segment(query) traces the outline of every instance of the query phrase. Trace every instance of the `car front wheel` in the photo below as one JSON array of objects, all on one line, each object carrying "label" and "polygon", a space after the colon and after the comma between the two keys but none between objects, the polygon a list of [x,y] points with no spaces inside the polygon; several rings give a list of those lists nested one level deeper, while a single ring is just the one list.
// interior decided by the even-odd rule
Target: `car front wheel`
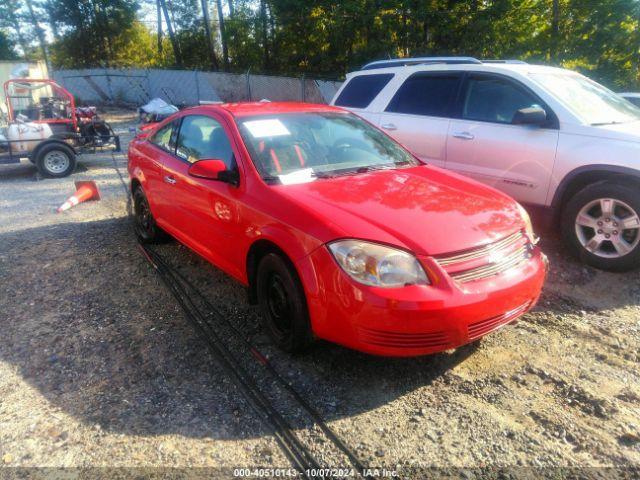
[{"label": "car front wheel", "polygon": [[136,235],[140,242],[148,244],[161,243],[166,242],[171,237],[159,227],[158,227],[153,217],[146,197],[141,186],[135,188],[133,195],[134,212],[134,227]]},{"label": "car front wheel", "polygon": [[313,342],[305,296],[302,286],[293,268],[279,255],[275,253],[271,253],[263,257],[259,264],[257,274],[257,296],[261,311],[261,322],[264,330],[278,347],[288,352],[298,352],[307,349]]},{"label": "car front wheel", "polygon": [[640,192],[637,187],[625,184],[615,184],[611,182],[603,182],[588,186],[575,195],[569,202],[564,210],[562,220],[562,229],[564,240],[574,253],[586,263],[600,269],[615,271],[626,271],[640,266]]}]

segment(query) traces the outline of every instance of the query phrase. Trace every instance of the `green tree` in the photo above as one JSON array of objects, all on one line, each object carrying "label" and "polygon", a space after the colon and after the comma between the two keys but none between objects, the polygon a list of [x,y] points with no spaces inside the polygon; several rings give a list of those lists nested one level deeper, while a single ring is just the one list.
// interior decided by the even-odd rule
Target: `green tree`
[{"label": "green tree", "polygon": [[110,66],[118,56],[117,48],[121,43],[120,38],[128,36],[134,25],[138,4],[133,0],[52,0],[50,3],[51,17],[58,27],[60,37],[54,46],[56,51],[55,56],[57,65],[66,65],[70,64],[76,67],[87,67],[99,65]]},{"label": "green tree", "polygon": [[24,22],[20,15],[20,4],[13,0],[0,0],[0,28],[4,30],[6,35],[10,38],[15,38],[23,53],[23,54],[29,49],[29,43],[25,31]]},{"label": "green tree", "polygon": [[5,32],[0,30],[0,60],[15,60],[19,58],[15,50],[15,44]]},{"label": "green tree", "polygon": [[468,55],[480,58],[513,58],[577,69],[615,89],[640,88],[640,0],[143,0],[156,12],[157,18],[147,26],[136,20],[138,5],[135,0],[30,0],[35,15],[31,16],[26,0],[0,0],[0,25],[29,57],[40,56],[38,25],[46,26],[54,40],[50,48],[55,65],[80,67],[101,65],[178,66],[185,68],[216,69],[223,65],[233,71],[245,71],[339,77],[369,61],[382,58],[424,55]]}]

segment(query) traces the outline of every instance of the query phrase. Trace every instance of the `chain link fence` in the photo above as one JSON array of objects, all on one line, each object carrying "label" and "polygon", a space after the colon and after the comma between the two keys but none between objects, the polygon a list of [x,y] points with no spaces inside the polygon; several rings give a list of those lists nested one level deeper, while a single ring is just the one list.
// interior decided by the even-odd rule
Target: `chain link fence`
[{"label": "chain link fence", "polygon": [[138,69],[95,69],[58,70],[53,73],[53,78],[73,94],[79,101],[94,104],[124,104],[141,105],[156,97],[178,106],[196,105],[202,102],[224,102],[255,101],[265,99],[273,101],[299,101],[315,103],[329,103],[341,85],[340,81],[314,79],[302,77],[271,76],[247,73],[243,74],[180,70]]}]

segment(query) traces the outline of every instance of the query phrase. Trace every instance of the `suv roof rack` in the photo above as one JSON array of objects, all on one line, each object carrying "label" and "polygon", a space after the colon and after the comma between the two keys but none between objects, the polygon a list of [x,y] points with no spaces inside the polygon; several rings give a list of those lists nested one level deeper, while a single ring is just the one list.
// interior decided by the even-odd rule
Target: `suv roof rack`
[{"label": "suv roof rack", "polygon": [[486,60],[482,60],[482,63],[487,63],[492,64],[490,63],[498,64],[502,63],[503,64],[529,64],[526,62],[521,60],[513,59],[488,59]]},{"label": "suv roof rack", "polygon": [[365,70],[390,67],[427,64],[481,64],[481,61],[472,57],[436,57],[413,57],[389,59],[385,60],[380,60],[368,63],[361,68],[361,70]]}]

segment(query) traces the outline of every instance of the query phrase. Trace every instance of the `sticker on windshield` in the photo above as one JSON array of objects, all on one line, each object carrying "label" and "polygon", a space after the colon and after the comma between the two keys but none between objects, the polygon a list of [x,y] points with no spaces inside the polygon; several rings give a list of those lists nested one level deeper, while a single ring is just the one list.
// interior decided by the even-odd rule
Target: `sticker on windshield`
[{"label": "sticker on windshield", "polygon": [[288,174],[278,175],[279,179],[283,185],[289,185],[303,183],[307,183],[316,180],[316,178],[314,175],[314,170],[311,168],[304,169],[298,170]]},{"label": "sticker on windshield", "polygon": [[244,121],[243,124],[249,131],[254,138],[262,138],[266,137],[292,135],[291,134],[284,124],[278,119],[269,119],[265,120]]}]

